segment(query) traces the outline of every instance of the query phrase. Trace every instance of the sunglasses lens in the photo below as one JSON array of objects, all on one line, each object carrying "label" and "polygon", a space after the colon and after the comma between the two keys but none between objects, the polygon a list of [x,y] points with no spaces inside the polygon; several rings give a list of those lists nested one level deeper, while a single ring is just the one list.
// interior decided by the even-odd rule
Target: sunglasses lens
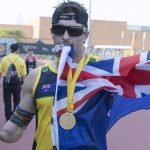
[{"label": "sunglasses lens", "polygon": [[53,25],[52,28],[52,32],[57,35],[62,35],[66,32],[64,31],[68,31],[69,35],[74,37],[79,36],[81,36],[83,33],[83,28],[79,26],[68,26],[70,27],[59,25]]},{"label": "sunglasses lens", "polygon": [[52,28],[52,32],[57,35],[63,35],[65,31],[65,28],[63,26],[57,25],[53,25]]},{"label": "sunglasses lens", "polygon": [[70,29],[68,31],[69,35],[74,36],[74,37],[77,36],[81,36],[83,33],[83,28],[81,27],[76,27],[78,26],[74,27],[70,27]]}]

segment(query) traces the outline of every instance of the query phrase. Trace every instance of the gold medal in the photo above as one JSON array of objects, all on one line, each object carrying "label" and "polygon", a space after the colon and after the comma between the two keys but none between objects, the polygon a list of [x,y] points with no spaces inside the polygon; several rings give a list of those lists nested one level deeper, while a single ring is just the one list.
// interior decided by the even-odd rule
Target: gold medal
[{"label": "gold medal", "polygon": [[75,125],[76,124],[76,120],[75,116],[71,113],[69,112],[65,112],[65,113],[61,115],[59,121],[60,125],[63,129],[68,130],[72,129]]},{"label": "gold medal", "polygon": [[75,117],[72,113],[74,109],[74,105],[73,100],[74,94],[76,83],[77,80],[81,72],[84,65],[84,56],[80,61],[74,74],[74,75],[73,77],[72,68],[70,68],[67,79],[67,89],[68,101],[67,112],[66,112],[60,116],[59,123],[62,128],[66,130],[70,130],[71,129],[75,126],[76,122],[76,118]]}]

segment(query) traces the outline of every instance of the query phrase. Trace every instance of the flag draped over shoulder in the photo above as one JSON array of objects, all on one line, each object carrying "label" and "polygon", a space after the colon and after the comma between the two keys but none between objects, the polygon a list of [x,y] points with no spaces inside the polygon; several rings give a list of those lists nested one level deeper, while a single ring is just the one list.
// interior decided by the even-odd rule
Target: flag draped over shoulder
[{"label": "flag draped over shoulder", "polygon": [[[80,149],[105,150],[107,149],[106,142],[106,133],[117,120],[126,115],[134,111],[141,109],[150,109],[150,52],[142,53],[141,55],[137,55],[128,57],[118,58],[105,60],[101,60],[96,62],[90,62],[90,55],[77,80],[74,95],[73,101],[74,105],[74,109],[73,113],[77,120],[75,127],[69,131],[62,129],[59,124],[59,118],[67,109],[67,77],[70,67],[71,67],[74,73],[77,67],[77,64],[72,63],[72,55],[73,49],[69,47],[64,47],[61,55],[59,67],[58,72],[57,85],[55,99],[54,108],[57,114],[53,114],[53,118],[57,118],[55,124],[58,128],[57,132],[58,138],[56,139],[57,143],[57,147],[61,150],[70,149]],[[75,133],[74,137],[70,136]]]}]

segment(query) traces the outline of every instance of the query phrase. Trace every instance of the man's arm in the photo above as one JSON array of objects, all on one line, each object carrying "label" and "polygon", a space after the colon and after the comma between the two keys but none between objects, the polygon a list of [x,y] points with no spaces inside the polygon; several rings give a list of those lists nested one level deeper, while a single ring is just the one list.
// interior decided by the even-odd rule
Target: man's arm
[{"label": "man's arm", "polygon": [[2,84],[2,60],[0,63],[0,88]]},{"label": "man's arm", "polygon": [[37,66],[37,59],[34,55],[35,59],[35,69]]},{"label": "man's arm", "polygon": [[[34,83],[36,79],[38,70],[36,68],[25,80],[24,84],[23,85],[21,100],[20,105],[19,103],[19,107],[27,112],[32,113],[30,114],[34,114],[34,109],[35,111],[34,104],[34,103],[32,95],[32,91]],[[23,133],[26,128],[24,127],[20,127],[22,126],[17,125],[11,121],[11,118],[4,126],[0,132],[0,140],[2,140],[2,141],[10,143],[15,142],[20,139]]]}]

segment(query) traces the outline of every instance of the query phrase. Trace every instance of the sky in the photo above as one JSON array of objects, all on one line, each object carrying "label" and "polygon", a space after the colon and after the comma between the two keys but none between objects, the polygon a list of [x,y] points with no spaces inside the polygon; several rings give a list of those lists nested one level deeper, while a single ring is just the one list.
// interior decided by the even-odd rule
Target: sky
[{"label": "sky", "polygon": [[[98,20],[119,21],[123,21],[127,22],[129,25],[146,26],[150,26],[150,13],[149,9],[150,5],[150,0],[91,0],[92,3],[91,8],[91,19]],[[51,17],[54,10],[54,7],[64,0],[0,0],[1,7],[0,8],[0,24],[24,24],[29,21],[38,17],[41,16]],[[73,0],[82,3],[86,8],[88,12],[89,9],[89,0]]]}]

